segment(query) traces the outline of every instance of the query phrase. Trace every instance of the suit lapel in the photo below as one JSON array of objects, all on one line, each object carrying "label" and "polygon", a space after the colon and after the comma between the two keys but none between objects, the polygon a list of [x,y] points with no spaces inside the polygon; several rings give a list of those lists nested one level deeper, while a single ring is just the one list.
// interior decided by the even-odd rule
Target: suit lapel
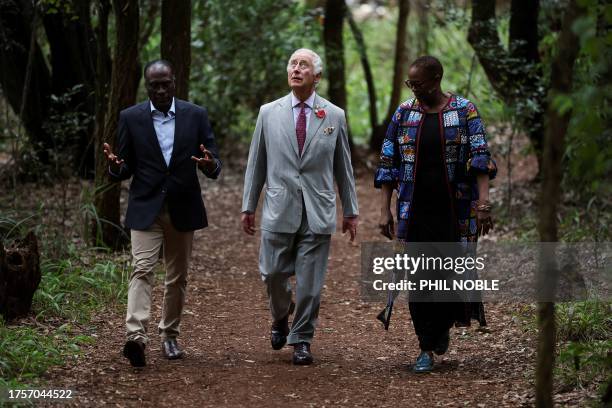
[{"label": "suit lapel", "polygon": [[161,149],[153,123],[150,107],[150,102],[148,101],[143,104],[142,114],[141,117],[143,129],[145,130],[145,139],[150,143],[151,143],[156,154],[164,169],[167,167]]},{"label": "suit lapel", "polygon": [[324,109],[326,105],[317,94],[315,94],[314,105],[311,112],[309,124],[305,142],[302,153],[302,157],[304,156],[309,146],[319,129],[326,119],[326,116],[320,118],[315,114],[315,110],[320,109]]},{"label": "suit lapel", "polygon": [[[174,122],[175,126],[174,135],[173,147],[170,160],[168,167],[172,167],[175,160],[175,157],[178,151],[179,144],[182,140],[184,135],[183,131],[186,119],[186,110],[181,100],[175,98],[175,115]],[[199,152],[199,145],[198,150]]]},{"label": "suit lapel", "polygon": [[284,98],[279,105],[280,111],[281,126],[289,142],[292,147],[296,157],[299,157],[297,139],[295,128],[293,109],[291,102],[291,93]]}]

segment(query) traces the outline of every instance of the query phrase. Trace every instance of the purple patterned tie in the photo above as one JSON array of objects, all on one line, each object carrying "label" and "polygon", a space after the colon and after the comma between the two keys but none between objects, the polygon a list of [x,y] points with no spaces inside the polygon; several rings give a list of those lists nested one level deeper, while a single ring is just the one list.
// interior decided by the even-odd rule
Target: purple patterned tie
[{"label": "purple patterned tie", "polygon": [[299,113],[296,125],[296,133],[299,150],[299,155],[301,156],[306,137],[306,117],[305,108],[306,104],[302,102],[300,105],[301,109]]}]

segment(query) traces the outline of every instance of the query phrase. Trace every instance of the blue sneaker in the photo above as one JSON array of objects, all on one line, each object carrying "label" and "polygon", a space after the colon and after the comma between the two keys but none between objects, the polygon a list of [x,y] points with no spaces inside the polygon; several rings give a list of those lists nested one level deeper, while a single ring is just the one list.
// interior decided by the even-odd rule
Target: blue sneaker
[{"label": "blue sneaker", "polygon": [[418,358],[417,357],[416,363],[413,367],[413,371],[416,373],[422,373],[431,372],[433,369],[434,361],[432,356],[428,352],[422,351]]}]

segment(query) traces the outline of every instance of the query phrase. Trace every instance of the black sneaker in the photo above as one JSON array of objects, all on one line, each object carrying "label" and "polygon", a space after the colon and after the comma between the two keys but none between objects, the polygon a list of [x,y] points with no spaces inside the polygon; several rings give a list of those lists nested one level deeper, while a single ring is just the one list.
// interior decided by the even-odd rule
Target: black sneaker
[{"label": "black sneaker", "polygon": [[293,357],[292,361],[294,365],[309,365],[313,363],[313,357],[310,351],[310,347],[309,343],[303,342],[299,342],[301,343],[294,344],[294,348]]}]

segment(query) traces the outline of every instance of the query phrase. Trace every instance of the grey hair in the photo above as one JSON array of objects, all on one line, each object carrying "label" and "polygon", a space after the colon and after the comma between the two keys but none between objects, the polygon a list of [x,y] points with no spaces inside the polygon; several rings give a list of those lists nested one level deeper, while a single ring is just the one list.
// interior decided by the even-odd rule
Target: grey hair
[{"label": "grey hair", "polygon": [[301,48],[294,51],[289,60],[287,65],[287,69],[288,73],[290,70],[289,65],[289,63],[294,55],[299,52],[304,52],[310,55],[311,56],[314,67],[314,74],[316,75],[321,73],[323,69],[323,65],[321,57],[315,52],[312,50],[305,48]]}]

